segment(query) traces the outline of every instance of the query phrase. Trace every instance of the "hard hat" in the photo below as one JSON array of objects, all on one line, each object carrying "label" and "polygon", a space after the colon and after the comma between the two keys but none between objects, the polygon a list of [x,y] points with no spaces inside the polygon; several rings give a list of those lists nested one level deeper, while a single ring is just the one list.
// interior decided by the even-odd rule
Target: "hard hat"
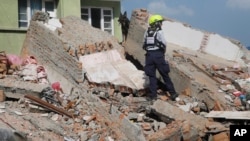
[{"label": "hard hat", "polygon": [[163,21],[163,17],[160,15],[152,15],[149,20],[149,24],[151,25],[155,23],[155,22],[162,21]]}]

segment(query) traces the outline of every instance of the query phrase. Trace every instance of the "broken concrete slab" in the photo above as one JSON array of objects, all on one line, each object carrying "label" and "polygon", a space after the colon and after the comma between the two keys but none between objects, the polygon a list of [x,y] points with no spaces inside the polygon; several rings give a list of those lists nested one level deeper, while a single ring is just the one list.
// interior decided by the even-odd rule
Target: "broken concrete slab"
[{"label": "broken concrete slab", "polygon": [[185,112],[177,107],[170,104],[170,103],[159,100],[155,102],[154,103],[151,107],[153,111],[154,115],[155,114],[161,119],[165,122],[166,122],[166,118],[169,118],[167,122],[169,122],[169,119],[176,120],[184,121],[188,121],[189,122],[192,129],[192,131],[194,131],[193,137],[197,137],[205,135],[204,134],[205,128],[206,128],[205,124],[208,120],[206,118]]},{"label": "broken concrete slab", "polygon": [[0,134],[1,140],[6,141],[10,141],[8,140],[13,141],[26,141],[27,139],[26,134],[25,136],[22,132],[18,131],[14,131],[9,129],[1,128],[0,129]]},{"label": "broken concrete slab", "polygon": [[145,136],[144,136],[140,126],[133,124],[131,124],[131,122],[124,114],[120,113],[120,112],[117,107],[113,106],[111,110],[111,112],[112,116],[118,119],[119,119],[119,124],[121,124],[120,129],[121,127],[121,129],[127,136],[130,140],[135,140],[146,141]]},{"label": "broken concrete slab", "polygon": [[145,88],[148,84],[147,77],[144,73],[143,71],[137,70],[137,68],[130,62],[126,60],[121,57],[121,54],[116,51],[118,50],[112,50],[104,52],[103,52],[82,56],[79,59],[82,64],[83,71],[86,72],[87,79],[91,82],[100,83],[109,83],[113,84],[117,86],[126,86],[133,89],[138,90],[145,89]]},{"label": "broken concrete slab", "polygon": [[48,120],[47,117],[39,117],[40,119],[45,118],[43,119],[47,119],[46,122],[42,122],[42,120],[34,119],[29,116],[28,117],[27,115],[23,118],[28,121],[38,129],[42,130],[43,131],[52,131],[60,135],[64,135],[65,131],[65,130],[62,125],[61,125],[57,123],[52,120]]},{"label": "broken concrete slab", "polygon": [[45,84],[41,84],[28,82],[9,77],[8,79],[0,79],[0,89],[3,90],[6,96],[6,97],[19,99],[24,97],[24,95],[29,94],[39,97],[40,92],[45,88],[49,86],[50,85]]},{"label": "broken concrete slab", "polygon": [[250,120],[250,111],[211,111],[204,117],[210,118],[221,119],[236,120]]}]

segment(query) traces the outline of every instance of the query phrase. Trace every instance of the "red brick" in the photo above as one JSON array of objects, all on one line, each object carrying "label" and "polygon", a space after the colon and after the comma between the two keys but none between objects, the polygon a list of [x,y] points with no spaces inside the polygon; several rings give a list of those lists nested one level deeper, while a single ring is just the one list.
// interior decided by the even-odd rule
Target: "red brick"
[{"label": "red brick", "polygon": [[1,102],[5,101],[6,97],[3,90],[0,90],[0,102]]},{"label": "red brick", "polygon": [[229,141],[229,137],[227,133],[226,132],[222,132],[213,136],[213,141]]}]

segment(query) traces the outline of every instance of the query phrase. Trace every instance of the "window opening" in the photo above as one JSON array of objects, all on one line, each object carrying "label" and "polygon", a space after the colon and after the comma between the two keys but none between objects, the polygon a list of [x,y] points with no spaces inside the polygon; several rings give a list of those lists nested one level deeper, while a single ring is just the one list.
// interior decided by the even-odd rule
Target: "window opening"
[{"label": "window opening", "polygon": [[87,21],[94,27],[99,28],[104,31],[106,31],[113,35],[113,13],[112,9],[108,8],[96,8],[86,7],[82,7],[81,10],[81,18],[86,21]]},{"label": "window opening", "polygon": [[91,16],[92,26],[97,28],[101,28],[101,19],[100,21],[101,17],[101,10],[97,8],[91,8]]}]

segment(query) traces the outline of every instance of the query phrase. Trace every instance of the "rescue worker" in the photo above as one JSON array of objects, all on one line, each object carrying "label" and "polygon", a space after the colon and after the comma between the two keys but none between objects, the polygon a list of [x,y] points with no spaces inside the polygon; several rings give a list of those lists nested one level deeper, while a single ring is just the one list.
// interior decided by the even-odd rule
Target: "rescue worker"
[{"label": "rescue worker", "polygon": [[158,70],[164,81],[164,83],[168,92],[169,92],[171,96],[170,95],[171,100],[175,101],[178,96],[170,77],[169,76],[170,68],[168,63],[165,59],[166,45],[167,45],[166,41],[164,37],[164,34],[161,28],[163,20],[163,17],[160,15],[152,15],[149,19],[149,27],[147,31],[145,32],[144,37],[144,41],[143,48],[146,52],[145,57],[145,65],[144,69],[145,73],[149,78],[149,88],[150,92],[148,96],[147,97],[148,100],[156,100],[157,98],[157,87],[156,69]]}]

